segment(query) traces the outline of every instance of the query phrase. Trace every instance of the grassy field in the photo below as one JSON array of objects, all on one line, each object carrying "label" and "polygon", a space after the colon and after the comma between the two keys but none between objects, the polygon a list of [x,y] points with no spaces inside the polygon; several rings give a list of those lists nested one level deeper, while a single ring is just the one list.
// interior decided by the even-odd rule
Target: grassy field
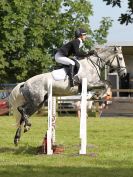
[{"label": "grassy field", "polygon": [[79,120],[75,117],[71,117],[58,118],[56,126],[56,136],[57,144],[63,144],[65,148],[65,152],[63,154],[50,156],[42,155],[37,155],[37,151],[36,147],[41,145],[43,136],[46,131],[47,122],[47,118],[41,117],[35,117],[31,118],[32,126],[31,130],[27,133],[23,134],[20,143],[18,147],[15,147],[13,143],[13,139],[15,132],[15,120],[11,117],[0,117],[0,177],[67,177],[133,177],[133,119],[127,118],[89,118],[87,122],[88,122],[88,138],[87,156],[78,156],[80,140],[79,139]]}]

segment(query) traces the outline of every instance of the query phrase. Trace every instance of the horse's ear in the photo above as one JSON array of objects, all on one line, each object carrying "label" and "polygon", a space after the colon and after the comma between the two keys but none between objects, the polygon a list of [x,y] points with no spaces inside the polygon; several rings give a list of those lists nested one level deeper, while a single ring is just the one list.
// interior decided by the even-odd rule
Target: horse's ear
[{"label": "horse's ear", "polygon": [[119,50],[122,50],[122,48],[123,47],[119,46]]},{"label": "horse's ear", "polygon": [[117,46],[114,46],[114,52],[117,52],[118,51]]},{"label": "horse's ear", "polygon": [[114,49],[115,52],[123,50],[122,49],[122,47],[120,46],[115,46]]}]

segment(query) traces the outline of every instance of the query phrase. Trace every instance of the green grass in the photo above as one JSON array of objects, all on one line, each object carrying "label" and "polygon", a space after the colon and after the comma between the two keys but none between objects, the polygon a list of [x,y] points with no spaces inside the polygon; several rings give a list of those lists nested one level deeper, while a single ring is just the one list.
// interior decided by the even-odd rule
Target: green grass
[{"label": "green grass", "polygon": [[67,177],[133,177],[133,119],[127,118],[90,118],[87,120],[88,132],[87,138],[88,140],[87,155],[83,156],[79,156],[78,153],[80,148],[79,131],[79,120],[74,117],[67,117],[57,119],[56,128],[56,136],[57,144],[64,144],[65,150],[63,154],[50,156],[44,155],[37,155],[36,147],[41,145],[43,136],[46,131],[47,122],[47,118],[41,117],[32,117],[31,121],[32,123],[32,127],[30,131],[22,135],[22,137],[18,147],[15,147],[13,143],[13,138],[16,130],[15,127],[15,120],[11,117],[0,117],[0,177]]}]

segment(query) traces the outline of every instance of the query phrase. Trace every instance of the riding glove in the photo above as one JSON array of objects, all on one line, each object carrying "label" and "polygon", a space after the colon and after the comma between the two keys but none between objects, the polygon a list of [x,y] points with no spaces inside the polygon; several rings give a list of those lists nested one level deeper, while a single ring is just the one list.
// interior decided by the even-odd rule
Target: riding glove
[{"label": "riding glove", "polygon": [[97,55],[97,52],[94,50],[92,50],[88,52],[88,56],[95,55]]}]

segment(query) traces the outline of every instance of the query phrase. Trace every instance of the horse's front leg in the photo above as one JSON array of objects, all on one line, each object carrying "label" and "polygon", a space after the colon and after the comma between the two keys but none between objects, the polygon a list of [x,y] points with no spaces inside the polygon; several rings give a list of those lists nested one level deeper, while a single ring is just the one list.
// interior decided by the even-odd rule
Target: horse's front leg
[{"label": "horse's front leg", "polygon": [[94,91],[96,93],[94,94],[101,98],[103,98],[104,94],[106,93],[108,88],[111,87],[109,82],[108,81],[104,81],[100,80],[100,81],[93,83],[92,82],[89,86],[89,89]]}]

